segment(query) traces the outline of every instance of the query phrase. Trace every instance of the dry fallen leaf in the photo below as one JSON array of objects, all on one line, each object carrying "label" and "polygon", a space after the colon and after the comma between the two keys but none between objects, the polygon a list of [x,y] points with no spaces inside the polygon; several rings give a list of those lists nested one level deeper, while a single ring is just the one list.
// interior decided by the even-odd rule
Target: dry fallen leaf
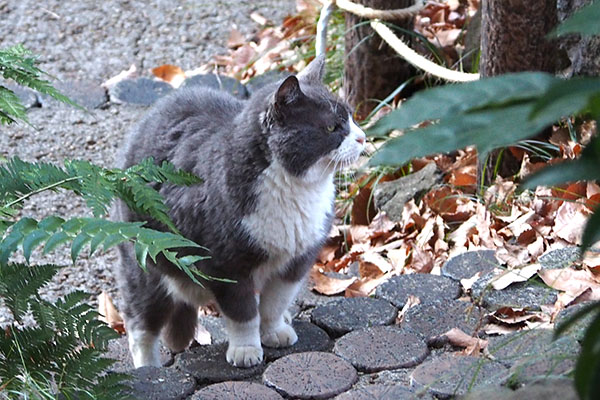
[{"label": "dry fallen leaf", "polygon": [[600,300],[600,285],[591,272],[587,269],[577,270],[570,268],[564,268],[562,269],[545,269],[538,271],[538,274],[547,285],[555,289],[567,292],[569,294],[574,297],[581,295],[587,288],[591,289],[592,293],[590,294],[591,300]]},{"label": "dry fallen leaf", "polygon": [[312,284],[312,289],[322,294],[327,295],[333,295],[338,294],[343,292],[353,283],[358,279],[355,277],[344,279],[334,278],[324,274],[325,273],[320,272],[317,268],[313,267],[311,271],[310,276]]},{"label": "dry fallen leaf", "polygon": [[194,338],[197,343],[201,345],[210,345],[212,344],[212,340],[210,332],[201,324],[199,322],[196,326],[195,335],[194,333]]},{"label": "dry fallen leaf", "polygon": [[118,83],[124,80],[128,79],[132,79],[137,77],[137,68],[133,63],[128,70],[125,70],[113,77],[104,82],[101,86],[107,89],[114,87]]},{"label": "dry fallen leaf", "polygon": [[448,339],[450,344],[459,347],[463,347],[465,348],[462,353],[466,355],[479,355],[480,351],[486,348],[488,344],[488,340],[486,340],[471,336],[467,334],[461,330],[457,328],[453,328],[442,335]]},{"label": "dry fallen leaf", "polygon": [[507,270],[503,272],[497,276],[492,280],[492,284],[493,288],[497,290],[501,290],[507,287],[511,284],[517,282],[525,282],[534,275],[541,269],[541,265],[536,263],[524,267]]},{"label": "dry fallen leaf", "polygon": [[98,297],[98,307],[99,319],[107,323],[110,327],[116,331],[121,334],[125,334],[125,327],[124,322],[118,311],[114,305],[111,298],[107,293],[103,291]]},{"label": "dry fallen leaf", "polygon": [[172,85],[173,87],[178,88],[182,84],[186,77],[185,72],[179,67],[174,65],[166,64],[152,69],[151,72],[158,78]]}]

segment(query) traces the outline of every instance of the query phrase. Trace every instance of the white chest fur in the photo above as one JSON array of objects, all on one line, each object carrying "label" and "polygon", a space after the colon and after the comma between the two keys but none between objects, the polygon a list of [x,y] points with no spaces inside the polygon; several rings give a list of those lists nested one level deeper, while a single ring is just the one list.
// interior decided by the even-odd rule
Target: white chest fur
[{"label": "white chest fur", "polygon": [[[259,275],[267,275],[284,266],[294,257],[302,254],[328,233],[325,224],[328,214],[332,212],[335,191],[331,172],[323,172],[320,176],[316,175],[317,179],[303,179],[289,175],[279,163],[274,161],[263,173],[259,179],[257,192],[258,200],[255,212],[243,219],[242,224],[255,241],[259,245],[269,253],[270,259],[269,265],[261,266]],[[266,277],[257,279],[262,281]]]}]

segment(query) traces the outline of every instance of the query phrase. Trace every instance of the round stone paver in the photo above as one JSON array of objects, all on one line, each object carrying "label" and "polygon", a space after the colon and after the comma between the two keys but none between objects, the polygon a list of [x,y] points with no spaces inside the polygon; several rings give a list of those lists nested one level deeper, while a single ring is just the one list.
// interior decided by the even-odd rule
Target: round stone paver
[{"label": "round stone paver", "polygon": [[483,276],[474,283],[472,287],[472,299],[490,310],[496,310],[503,307],[522,308],[533,310],[540,310],[540,305],[547,304],[554,304],[557,299],[557,291],[547,286],[542,282],[532,281],[514,283],[501,290],[496,290],[490,285],[494,277],[493,272]]},{"label": "round stone paver", "polygon": [[429,355],[429,350],[423,338],[415,333],[403,331],[397,327],[385,326],[364,329],[349,333],[336,341],[334,348],[334,353],[347,360],[361,372],[374,372],[378,371],[412,367],[422,362]]},{"label": "round stone paver", "polygon": [[439,398],[446,398],[467,393],[471,389],[479,384],[487,383],[506,375],[506,367],[500,363],[482,358],[445,353],[418,366],[413,372],[411,376],[411,385],[417,389],[427,388],[428,391]]},{"label": "round stone paver", "polygon": [[109,90],[110,100],[116,103],[125,103],[146,106],[152,105],[157,100],[172,91],[173,87],[169,84],[163,81],[154,80],[144,77],[134,79],[128,79],[121,81]]},{"label": "round stone paver", "polygon": [[581,249],[577,247],[564,247],[566,248],[557,249],[549,251],[538,258],[538,261],[541,265],[543,269],[554,269],[565,268],[570,266],[581,258]]},{"label": "round stone paver", "polygon": [[436,275],[414,273],[416,274],[401,275],[392,278],[378,287],[376,291],[375,297],[384,299],[390,302],[400,310],[405,304],[410,294],[419,298],[422,304],[454,299],[458,298],[461,292],[460,284],[450,278]]},{"label": "round stone paver", "polygon": [[369,386],[353,389],[336,397],[335,400],[411,400],[415,399],[428,400],[433,398],[427,393],[421,395],[417,394],[413,389],[397,385],[372,385]]},{"label": "round stone paver", "polygon": [[488,386],[477,388],[460,400],[580,400],[576,392],[572,380],[552,378],[532,383],[513,391],[505,387],[495,386]]},{"label": "round stone paver", "polygon": [[338,337],[355,330],[372,326],[387,325],[393,324],[399,311],[388,302],[384,300],[366,297],[357,297],[355,298],[344,298],[329,304],[316,307],[312,312],[311,320],[326,331],[333,337]]},{"label": "round stone paver", "polygon": [[326,352],[330,351],[333,346],[333,342],[324,330],[313,324],[306,321],[294,320],[292,324],[298,336],[298,341],[292,346],[280,348],[273,348],[263,347],[265,360],[268,362],[272,361],[290,354],[311,351],[321,351]]},{"label": "round stone paver", "polygon": [[257,383],[229,381],[208,386],[195,393],[191,398],[191,400],[230,400],[234,399],[245,400],[280,400],[283,398],[275,391]]},{"label": "round stone paver", "polygon": [[561,360],[578,354],[580,350],[580,344],[572,337],[568,336],[560,337],[554,341],[554,335],[552,330],[538,329],[539,330],[520,331],[501,336],[492,337],[489,339],[488,352],[498,361],[509,366],[519,362],[530,361],[534,361],[543,357],[549,357],[554,360]]},{"label": "round stone paver", "polygon": [[561,335],[564,336],[571,336],[580,342],[583,340],[586,330],[600,311],[600,303],[596,302],[584,302],[569,307],[560,311],[556,318],[555,327],[557,329],[561,328],[574,314],[586,307],[596,304],[596,308],[585,315],[569,326]]},{"label": "round stone paver", "polygon": [[460,254],[447,261],[441,268],[441,274],[458,281],[471,278],[479,272],[483,275],[491,271],[499,265],[499,264],[495,257],[495,250],[479,250],[477,251],[471,251]]},{"label": "round stone paver", "polygon": [[574,370],[576,362],[577,354],[561,355],[557,355],[550,353],[545,353],[537,355],[533,355],[517,361],[509,370],[508,386],[517,387],[533,382],[543,380],[550,378],[553,379],[565,377]]},{"label": "round stone paver", "polygon": [[249,368],[241,368],[230,365],[226,360],[226,354],[227,344],[220,344],[222,345],[199,346],[176,356],[174,367],[181,371],[192,375],[200,384],[213,383],[235,380],[244,380],[258,375],[264,371],[265,366],[262,364]]},{"label": "round stone paver", "polygon": [[401,327],[406,330],[418,333],[424,336],[429,344],[435,346],[443,345],[446,340],[444,334],[451,329],[458,328],[464,332],[471,335],[485,325],[486,318],[484,310],[470,303],[457,300],[443,302],[426,304],[419,304],[408,309],[405,314]]},{"label": "round stone paver", "polygon": [[297,399],[327,399],[348,390],[357,381],[357,373],[351,364],[341,358],[329,353],[319,352],[306,352],[293,354],[279,359],[268,366],[263,375],[263,380],[266,385],[272,387],[285,396]]},{"label": "round stone paver", "polygon": [[131,376],[129,383],[130,388],[129,393],[133,398],[148,400],[177,400],[186,398],[194,392],[196,385],[193,377],[189,375],[171,368],[143,367],[128,372]]},{"label": "round stone paver", "polygon": [[209,333],[211,337],[211,345],[227,343],[228,340],[227,335],[222,318],[217,317],[209,315],[204,316],[200,316],[198,319],[198,323],[202,325]]}]

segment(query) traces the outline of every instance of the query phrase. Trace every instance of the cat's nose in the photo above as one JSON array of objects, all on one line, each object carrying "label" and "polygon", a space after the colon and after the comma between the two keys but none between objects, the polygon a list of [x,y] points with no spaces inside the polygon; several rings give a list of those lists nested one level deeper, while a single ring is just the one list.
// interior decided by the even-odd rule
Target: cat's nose
[{"label": "cat's nose", "polygon": [[359,136],[356,139],[357,142],[362,145],[365,143],[366,137],[363,135]]}]

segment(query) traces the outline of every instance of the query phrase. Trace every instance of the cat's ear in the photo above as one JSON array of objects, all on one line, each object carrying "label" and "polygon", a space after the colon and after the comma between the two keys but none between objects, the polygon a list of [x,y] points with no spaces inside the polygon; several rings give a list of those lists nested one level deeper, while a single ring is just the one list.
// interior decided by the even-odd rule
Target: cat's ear
[{"label": "cat's ear", "polygon": [[304,94],[301,91],[298,79],[293,75],[286,78],[281,84],[277,90],[275,96],[275,104],[279,106],[287,105],[292,103]]},{"label": "cat's ear", "polygon": [[308,82],[321,83],[324,74],[325,64],[325,54],[321,54],[314,59],[313,59],[311,63],[304,69],[298,74],[298,78],[304,81]]}]

